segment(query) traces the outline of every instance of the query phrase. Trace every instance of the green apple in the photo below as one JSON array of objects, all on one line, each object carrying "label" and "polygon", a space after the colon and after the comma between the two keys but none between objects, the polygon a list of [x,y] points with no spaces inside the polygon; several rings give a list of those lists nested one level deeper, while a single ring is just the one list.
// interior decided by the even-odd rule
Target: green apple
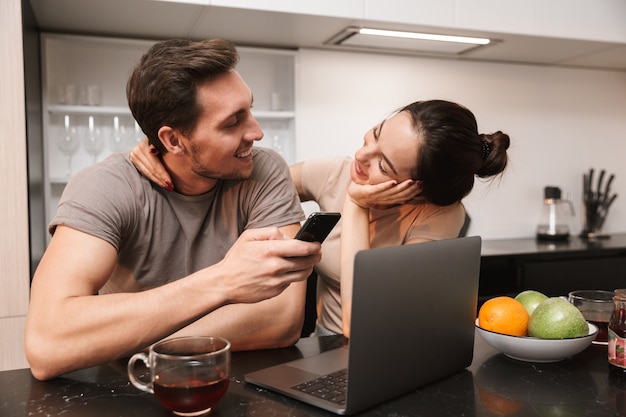
[{"label": "green apple", "polygon": [[533,337],[548,339],[561,339],[579,337],[587,335],[589,331],[588,325],[581,312],[573,305],[563,298],[557,297],[550,297],[539,304],[535,309],[530,318],[528,326],[528,334]]},{"label": "green apple", "polygon": [[518,301],[523,305],[530,316],[538,305],[545,300],[549,298],[546,295],[540,292],[533,290],[527,290],[518,294],[514,299]]}]

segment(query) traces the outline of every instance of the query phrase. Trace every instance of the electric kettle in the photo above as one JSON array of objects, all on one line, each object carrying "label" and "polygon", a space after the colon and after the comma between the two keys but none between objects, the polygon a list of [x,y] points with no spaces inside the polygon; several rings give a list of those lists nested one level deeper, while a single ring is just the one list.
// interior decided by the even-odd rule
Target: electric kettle
[{"label": "electric kettle", "polygon": [[570,235],[570,229],[569,225],[574,216],[574,208],[571,198],[565,199],[561,199],[561,189],[553,186],[546,186],[544,189],[544,204],[542,210],[542,216],[541,221],[537,228],[537,240],[562,241],[568,240]]}]

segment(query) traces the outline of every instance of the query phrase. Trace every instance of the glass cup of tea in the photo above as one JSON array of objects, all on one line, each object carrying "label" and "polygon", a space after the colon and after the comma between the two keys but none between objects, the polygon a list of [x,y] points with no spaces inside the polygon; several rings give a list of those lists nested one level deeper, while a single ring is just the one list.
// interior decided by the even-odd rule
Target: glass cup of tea
[{"label": "glass cup of tea", "polygon": [[568,300],[581,311],[584,318],[589,322],[597,326],[599,330],[597,335],[592,343],[604,345],[608,345],[608,325],[614,308],[613,297],[613,291],[595,290],[579,290],[568,293]]},{"label": "glass cup of tea", "polygon": [[[133,354],[128,363],[128,372],[131,383],[140,390],[153,393],[161,403],[175,414],[181,416],[199,416],[209,413],[226,392],[229,384],[230,368],[230,342],[222,338],[216,337],[192,336],[169,339],[159,342],[151,346],[147,354],[143,352]],[[136,365],[136,361],[142,361],[147,369],[147,376],[142,379]]]}]

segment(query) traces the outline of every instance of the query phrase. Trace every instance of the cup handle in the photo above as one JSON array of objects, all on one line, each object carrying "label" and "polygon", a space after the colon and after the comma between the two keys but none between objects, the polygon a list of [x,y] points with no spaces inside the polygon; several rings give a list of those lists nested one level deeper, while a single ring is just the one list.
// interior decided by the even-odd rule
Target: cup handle
[{"label": "cup handle", "polygon": [[143,361],[147,368],[151,371],[149,362],[148,357],[145,353],[141,352],[139,353],[135,353],[130,359],[127,366],[127,369],[130,381],[135,387],[139,389],[150,393],[154,393],[153,388],[152,381],[151,377],[149,383],[145,383],[136,377],[135,366],[136,361],[139,360]]}]

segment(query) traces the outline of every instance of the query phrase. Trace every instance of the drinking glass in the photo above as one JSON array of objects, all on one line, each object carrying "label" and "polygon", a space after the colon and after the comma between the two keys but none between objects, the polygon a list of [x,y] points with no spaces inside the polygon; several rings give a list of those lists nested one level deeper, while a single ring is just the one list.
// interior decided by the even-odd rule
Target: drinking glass
[{"label": "drinking glass", "polygon": [[568,293],[568,300],[580,310],[586,320],[598,327],[598,334],[592,343],[604,345],[608,345],[608,326],[613,310],[613,292],[602,290],[579,290]]},{"label": "drinking glass", "polygon": [[83,134],[83,145],[85,149],[93,158],[93,162],[96,163],[99,154],[103,151],[105,144],[104,135],[105,137],[104,129],[100,125],[96,123],[94,116],[89,116],[88,121],[88,125],[85,130]]},{"label": "drinking glass", "polygon": [[69,115],[64,115],[64,123],[62,135],[59,135],[57,143],[59,150],[67,157],[67,177],[71,177],[72,173],[72,157],[78,150],[80,146],[80,139],[78,135],[77,128],[73,125]]},{"label": "drinking glass", "polygon": [[[191,336],[170,339],[156,343],[150,347],[148,353],[141,352],[133,355],[128,363],[128,372],[131,383],[138,389],[155,394],[160,403],[178,416],[198,416],[209,413],[226,392],[229,384],[230,370],[230,342],[220,337]],[[145,381],[138,377],[139,373],[135,367],[136,361],[142,361],[148,369],[149,381]]]},{"label": "drinking glass", "polygon": [[99,85],[85,85],[80,87],[80,92],[81,104],[83,105],[96,106],[100,105],[102,100],[102,92]]}]

